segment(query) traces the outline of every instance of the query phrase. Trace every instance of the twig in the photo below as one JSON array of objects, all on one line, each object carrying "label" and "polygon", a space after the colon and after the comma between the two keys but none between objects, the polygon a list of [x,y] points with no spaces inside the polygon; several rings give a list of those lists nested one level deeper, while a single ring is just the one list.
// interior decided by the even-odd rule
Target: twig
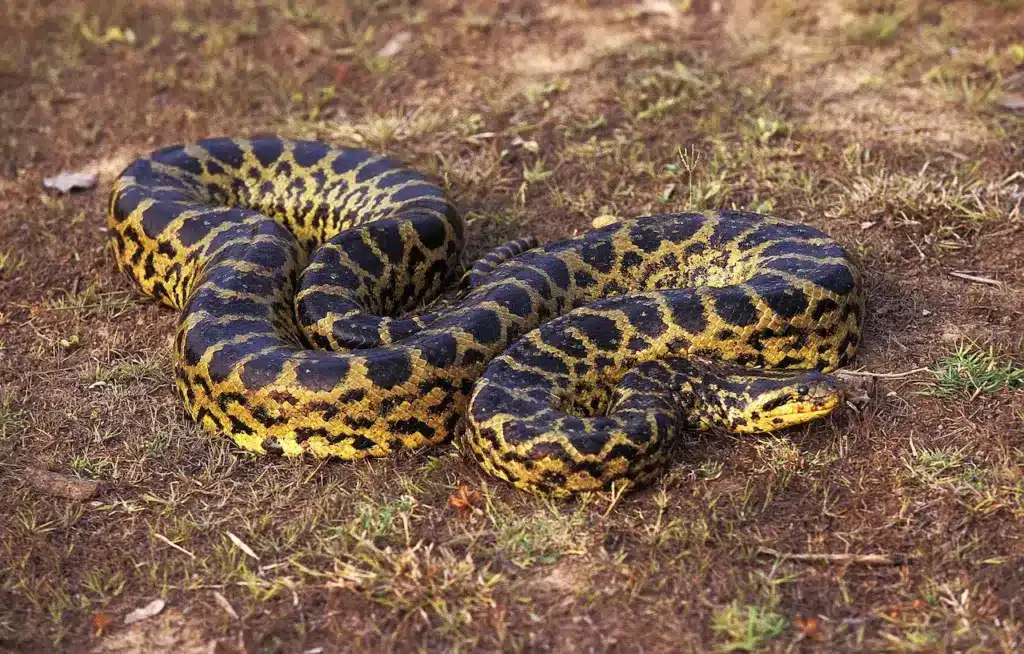
[{"label": "twig", "polygon": [[166,537],[153,531],[153,535],[157,538],[161,540],[173,548],[187,555],[191,558],[195,558],[194,554],[186,549],[176,544]]},{"label": "twig", "polygon": [[911,557],[901,554],[893,554],[889,555],[881,554],[828,553],[781,553],[773,549],[761,548],[757,553],[777,558],[799,561],[837,563],[849,563],[867,565],[901,565],[910,561]]},{"label": "twig", "polygon": [[996,286],[1001,288],[1004,285],[1001,281],[986,277],[979,276],[961,272],[953,271],[948,271],[947,274],[954,277],[974,282]]},{"label": "twig", "polygon": [[846,370],[835,373],[838,375],[845,375],[892,379],[904,378],[925,372],[932,372],[928,367],[920,367],[908,371],[893,373],[877,373],[866,371],[856,371]]}]

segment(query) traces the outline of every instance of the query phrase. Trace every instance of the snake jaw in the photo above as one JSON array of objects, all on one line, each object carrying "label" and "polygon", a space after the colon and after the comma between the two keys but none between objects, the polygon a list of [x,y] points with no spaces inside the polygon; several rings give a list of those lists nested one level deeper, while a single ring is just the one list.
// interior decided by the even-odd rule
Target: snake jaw
[{"label": "snake jaw", "polygon": [[809,372],[788,380],[783,386],[769,393],[765,393],[747,406],[741,420],[734,420],[730,430],[740,433],[769,433],[822,418],[833,412],[841,404],[844,394],[843,388],[834,379],[816,372]]}]

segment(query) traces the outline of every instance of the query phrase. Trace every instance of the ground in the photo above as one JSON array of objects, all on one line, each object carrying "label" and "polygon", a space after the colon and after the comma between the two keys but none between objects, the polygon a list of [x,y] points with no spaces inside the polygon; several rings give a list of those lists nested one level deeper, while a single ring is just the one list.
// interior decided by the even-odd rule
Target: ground
[{"label": "ground", "polygon": [[[650,0],[646,2],[199,0],[13,2],[0,10],[0,437],[0,648],[16,651],[172,652],[403,650],[655,651],[768,650],[1010,651],[1024,646],[1024,338],[1024,116],[1024,4],[1018,0]],[[868,307],[865,341],[855,367],[859,398],[827,420],[769,438],[686,435],[676,447],[673,467],[649,489],[546,502],[487,477],[459,444],[358,464],[250,457],[191,424],[173,390],[171,345],[176,313],[141,297],[116,270],[107,244],[105,204],[112,177],[132,158],[157,147],[206,136],[259,133],[315,138],[387,152],[438,179],[470,222],[470,257],[510,237],[533,233],[546,240],[589,229],[593,220],[675,210],[733,207],[773,212],[824,228],[843,244],[865,272]],[[43,188],[43,179],[65,170],[98,172],[97,188],[67,195]],[[166,605],[157,615],[126,626],[124,616],[158,599]]]}]

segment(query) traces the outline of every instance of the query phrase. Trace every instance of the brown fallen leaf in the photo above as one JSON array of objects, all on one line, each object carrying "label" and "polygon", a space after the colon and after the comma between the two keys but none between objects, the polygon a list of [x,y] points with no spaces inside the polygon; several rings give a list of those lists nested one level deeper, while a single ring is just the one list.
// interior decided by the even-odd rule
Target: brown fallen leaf
[{"label": "brown fallen leaf", "polygon": [[50,496],[59,497],[79,501],[83,501],[90,498],[98,492],[100,484],[94,481],[80,479],[32,467],[26,467],[23,474],[25,481],[35,489]]},{"label": "brown fallen leaf", "polygon": [[143,620],[150,618],[160,613],[164,608],[166,604],[164,600],[158,598],[144,606],[136,609],[125,616],[124,621],[125,626]]},{"label": "brown fallen leaf", "polygon": [[450,505],[456,509],[460,517],[464,517],[471,513],[473,508],[481,504],[482,498],[480,492],[476,490],[470,491],[467,485],[463,484],[458,487],[457,493],[450,495],[449,500]]},{"label": "brown fallen leaf", "polygon": [[112,622],[110,618],[105,614],[101,612],[96,612],[92,617],[91,622],[96,636],[103,636],[106,629]]},{"label": "brown fallen leaf", "polygon": [[820,640],[823,635],[817,618],[804,618],[798,615],[794,620],[794,624],[798,632],[805,638],[815,640]]}]

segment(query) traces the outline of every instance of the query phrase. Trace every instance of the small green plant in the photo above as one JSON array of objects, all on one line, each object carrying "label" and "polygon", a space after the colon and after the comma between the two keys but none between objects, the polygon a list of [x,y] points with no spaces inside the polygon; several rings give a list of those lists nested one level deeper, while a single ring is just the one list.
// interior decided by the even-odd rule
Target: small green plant
[{"label": "small green plant", "polygon": [[974,397],[982,393],[994,393],[1005,390],[1024,388],[1024,369],[999,360],[992,349],[982,350],[971,344],[963,344],[951,355],[936,363],[932,370],[936,376],[934,388],[924,393],[938,397],[949,397],[959,392],[969,394]]},{"label": "small green plant", "polygon": [[883,44],[892,40],[905,18],[903,14],[888,12],[877,12],[871,14],[855,26],[854,39],[857,43],[868,44]]},{"label": "small green plant", "polygon": [[755,650],[767,641],[780,635],[786,626],[787,622],[785,617],[769,609],[754,605],[741,606],[738,601],[734,601],[714,614],[712,629],[722,635],[725,639],[719,646],[720,650],[726,652]]}]

